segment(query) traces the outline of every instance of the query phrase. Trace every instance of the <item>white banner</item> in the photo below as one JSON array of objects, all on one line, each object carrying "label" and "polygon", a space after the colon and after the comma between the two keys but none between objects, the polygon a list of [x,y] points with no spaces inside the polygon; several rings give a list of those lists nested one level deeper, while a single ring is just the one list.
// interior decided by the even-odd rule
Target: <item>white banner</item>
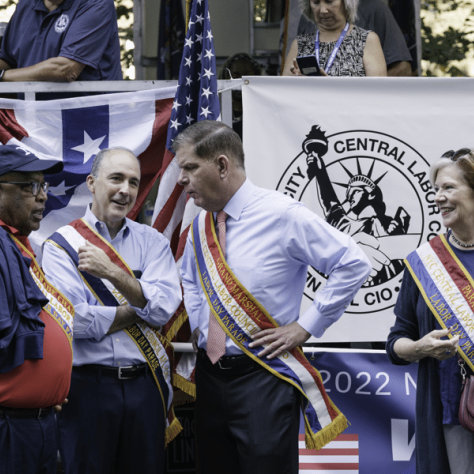
[{"label": "white banner", "polygon": [[[471,131],[474,112],[474,79],[414,78],[360,78],[246,77],[242,86],[244,113],[243,135],[247,174],[256,185],[280,191],[300,201],[331,224],[354,238],[369,257],[375,270],[373,280],[364,284],[345,315],[325,333],[321,341],[384,341],[394,321],[393,309],[399,290],[403,269],[402,261],[411,251],[434,236],[444,231],[429,180],[429,166],[448,150],[474,146]],[[310,267],[301,311],[310,305],[315,292],[325,284],[326,278]]]}]

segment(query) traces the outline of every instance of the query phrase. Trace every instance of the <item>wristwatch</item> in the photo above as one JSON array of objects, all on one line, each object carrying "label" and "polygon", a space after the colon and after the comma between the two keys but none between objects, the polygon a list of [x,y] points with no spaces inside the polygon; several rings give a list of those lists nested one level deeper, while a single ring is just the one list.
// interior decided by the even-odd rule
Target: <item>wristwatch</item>
[{"label": "wristwatch", "polygon": [[5,70],[0,70],[0,81],[4,80],[3,79],[3,75],[4,77]]}]

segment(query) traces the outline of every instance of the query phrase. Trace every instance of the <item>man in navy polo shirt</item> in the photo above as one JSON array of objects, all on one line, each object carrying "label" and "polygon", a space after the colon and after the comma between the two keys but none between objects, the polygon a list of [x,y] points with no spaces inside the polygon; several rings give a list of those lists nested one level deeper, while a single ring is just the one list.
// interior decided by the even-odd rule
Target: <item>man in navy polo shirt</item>
[{"label": "man in navy polo shirt", "polygon": [[71,82],[75,80],[121,80],[120,49],[116,13],[113,0],[20,0],[5,32],[0,53],[0,81],[42,81]]}]

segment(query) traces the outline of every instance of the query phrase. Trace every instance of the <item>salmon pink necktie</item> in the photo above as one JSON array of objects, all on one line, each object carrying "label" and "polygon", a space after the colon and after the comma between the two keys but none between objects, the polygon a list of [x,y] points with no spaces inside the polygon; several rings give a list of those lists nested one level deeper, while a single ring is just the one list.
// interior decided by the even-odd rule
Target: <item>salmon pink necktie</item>
[{"label": "salmon pink necktie", "polygon": [[[207,344],[207,355],[214,365],[225,352],[226,334],[211,311],[210,312],[209,326]],[[226,232],[226,226],[225,222],[228,216],[223,210],[217,213],[218,239],[222,252],[225,258]]]}]

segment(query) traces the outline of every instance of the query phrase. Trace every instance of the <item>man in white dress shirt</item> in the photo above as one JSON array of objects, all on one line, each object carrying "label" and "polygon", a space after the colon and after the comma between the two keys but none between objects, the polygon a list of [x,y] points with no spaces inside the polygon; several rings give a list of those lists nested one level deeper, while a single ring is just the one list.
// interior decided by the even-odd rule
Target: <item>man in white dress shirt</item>
[{"label": "man in white dress shirt", "polygon": [[[320,337],[330,325],[339,319],[368,275],[371,268],[367,258],[350,237],[336,230],[301,204],[280,193],[256,187],[246,176],[242,143],[235,131],[220,122],[202,121],[190,126],[175,139],[173,146],[181,172],[178,180],[196,204],[206,210],[195,221],[188,237],[181,270],[185,301],[197,352],[196,382],[197,394],[195,417],[199,458],[203,474],[233,474],[298,473],[298,439],[302,393],[278,373],[290,351],[304,343],[311,336]],[[298,315],[309,265],[329,276],[326,286],[317,293],[314,302],[304,314]],[[220,283],[214,282],[215,269],[226,271]],[[218,321],[217,329],[212,328],[217,317],[210,315],[211,305],[213,314],[229,314]],[[212,231],[211,216],[217,216],[216,235]],[[236,305],[237,299],[241,308],[246,308],[249,320]],[[216,243],[217,226],[221,253]],[[218,333],[220,329],[224,334],[223,340]],[[222,288],[227,285],[228,295]]]}]

